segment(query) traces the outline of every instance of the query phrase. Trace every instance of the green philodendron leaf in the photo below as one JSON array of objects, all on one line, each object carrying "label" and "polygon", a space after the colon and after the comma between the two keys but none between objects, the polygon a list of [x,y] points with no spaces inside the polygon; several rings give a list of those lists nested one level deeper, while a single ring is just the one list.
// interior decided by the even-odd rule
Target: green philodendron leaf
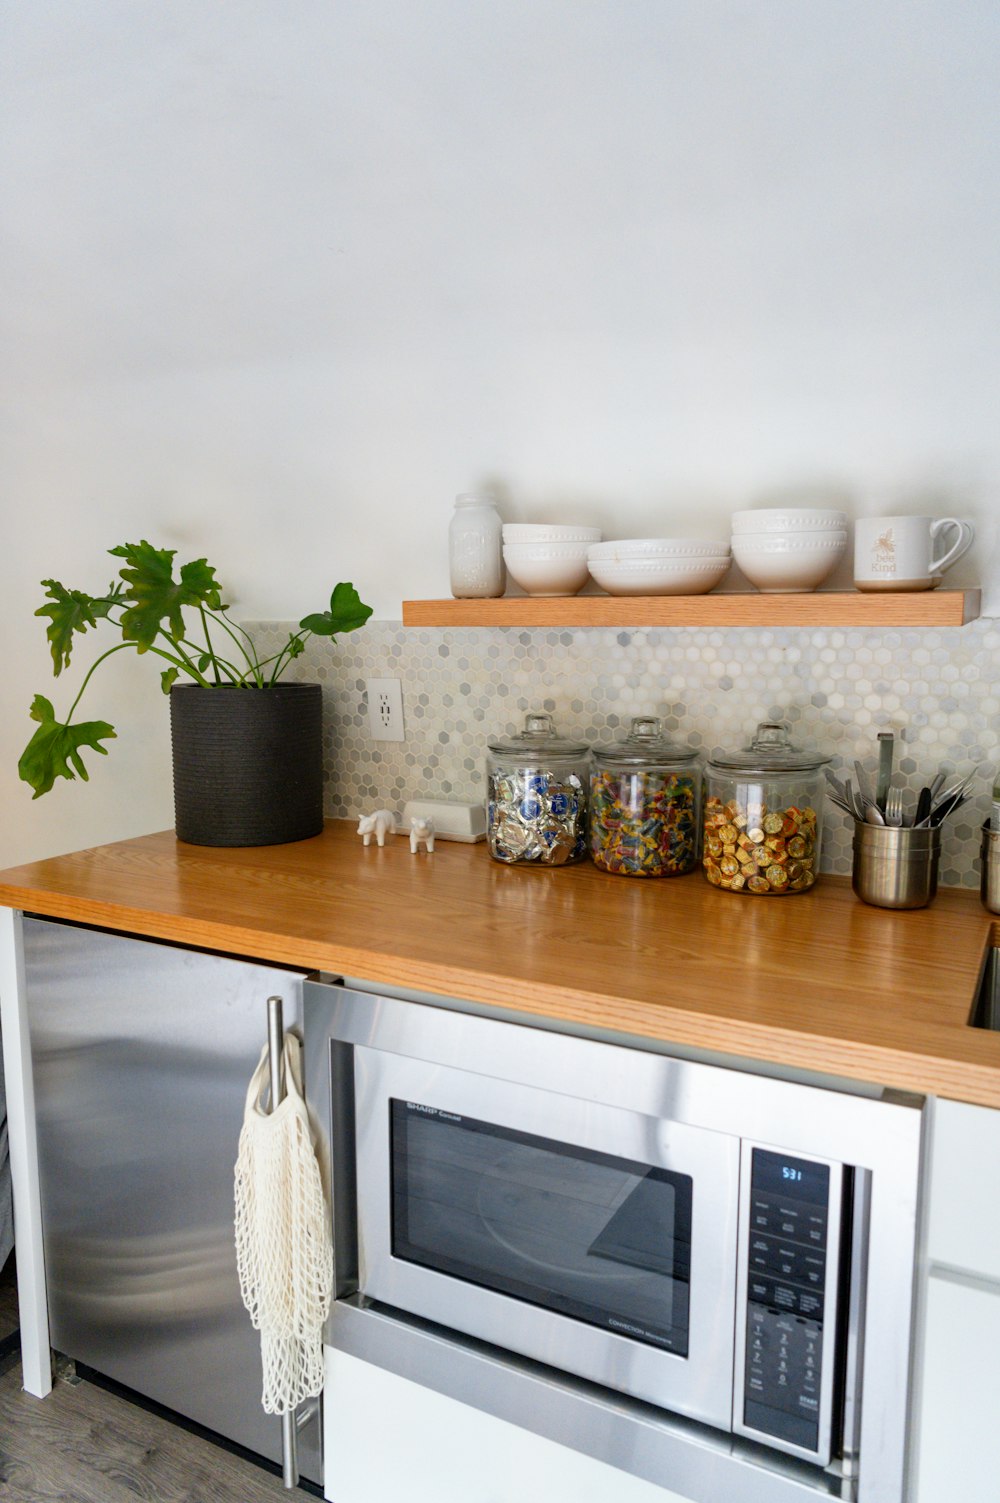
[{"label": "green philodendron leaf", "polygon": [[293,659],[303,654],[305,650],[305,645],[301,638],[294,636],[290,638],[286,651],[289,659]]},{"label": "green philodendron leaf", "polygon": [[183,607],[203,605],[213,610],[221,609],[221,598],[214,568],[203,558],[181,566],[179,581],[173,578],[173,562],[176,550],[156,549],[144,539],[138,544],[123,544],[108,551],[127,562],[120,572],[128,587],[124,595],[128,605],[121,619],[123,636],[135,642],[140,653],[152,646],[164,622],[174,642],[182,641],[185,633],[181,611]]},{"label": "green philodendron leaf", "polygon": [[51,789],[56,777],[89,779],[79,752],[84,745],[106,756],[106,749],[99,741],[116,738],[116,732],[111,724],[101,721],[67,725],[56,722],[53,705],[43,695],[35,695],[30,711],[31,717],[39,726],[20,757],[18,768],[20,777],[34,788],[33,798],[37,798]]},{"label": "green philodendron leaf", "polygon": [[115,600],[113,589],[106,598],[93,598],[82,591],[66,589],[59,581],[48,579],[42,581],[49,603],[39,608],[34,614],[50,618],[46,632],[54,665],[55,676],[59,676],[62,669],[69,666],[74,636],[96,626],[98,619],[106,617]]},{"label": "green philodendron leaf", "polygon": [[172,686],[179,676],[179,670],[175,667],[171,667],[161,673],[161,685],[162,691],[165,695],[169,695]]},{"label": "green philodendron leaf", "polygon": [[372,608],[362,602],[352,583],[337,583],[331,597],[329,610],[307,616],[300,621],[300,628],[321,636],[334,636],[339,633],[355,630],[363,626],[372,614]]}]

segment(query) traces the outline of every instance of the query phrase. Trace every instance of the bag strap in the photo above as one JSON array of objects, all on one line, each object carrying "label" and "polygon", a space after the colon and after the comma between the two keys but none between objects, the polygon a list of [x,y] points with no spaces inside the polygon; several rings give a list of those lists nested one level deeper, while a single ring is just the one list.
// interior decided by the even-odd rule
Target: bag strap
[{"label": "bag strap", "polygon": [[264,1108],[264,1098],[269,1089],[269,1046],[264,1044],[259,1061],[250,1081],[245,1098],[244,1117],[270,1118],[277,1111],[305,1111],[302,1076],[301,1043],[294,1033],[286,1032],[284,1036],[283,1056],[285,1089],[283,1101],[269,1111]]}]

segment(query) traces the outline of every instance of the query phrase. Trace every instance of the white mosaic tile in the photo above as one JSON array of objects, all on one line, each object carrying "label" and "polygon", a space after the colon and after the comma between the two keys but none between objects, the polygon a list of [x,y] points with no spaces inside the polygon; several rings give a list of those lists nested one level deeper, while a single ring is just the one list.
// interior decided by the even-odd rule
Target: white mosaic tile
[{"label": "white mosaic tile", "polygon": [[[1000,622],[982,620],[951,630],[636,629],[632,630],[404,629],[397,622],[371,622],[360,632],[331,643],[313,639],[295,666],[297,677],[322,681],[327,707],[325,743],[327,815],[348,817],[376,804],[400,810],[407,799],[425,797],[475,801],[484,798],[486,742],[519,730],[529,710],[551,710],[560,731],[597,743],[617,738],[635,714],[658,714],[671,735],[706,752],[745,745],[762,718],[788,721],[794,742],[827,751],[835,774],[850,773],[857,757],[875,774],[877,731],[890,728],[897,734],[897,772],[911,802],[939,768],[960,774],[979,770],[975,798],[944,826],[941,885],[978,886],[979,828],[988,810],[992,777],[1000,768]],[[374,742],[370,737],[364,681],[370,677],[397,677],[402,681],[406,740],[400,743]],[[852,831],[848,817],[828,802],[821,869],[849,875]],[[267,650],[276,650],[289,628],[279,623],[249,623]]]}]

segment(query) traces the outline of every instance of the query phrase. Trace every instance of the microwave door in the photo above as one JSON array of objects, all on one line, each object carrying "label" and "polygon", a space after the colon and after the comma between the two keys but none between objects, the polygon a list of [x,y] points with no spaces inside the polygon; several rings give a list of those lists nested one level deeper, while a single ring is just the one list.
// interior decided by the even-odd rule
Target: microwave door
[{"label": "microwave door", "polygon": [[392,1256],[449,1275],[684,1357],[688,1356],[692,1177],[415,1103],[393,1099],[390,1105],[393,1199]]},{"label": "microwave door", "polygon": [[727,1429],[731,1422],[739,1141],[610,1106],[359,1047],[356,1054],[361,1291],[373,1299]]}]

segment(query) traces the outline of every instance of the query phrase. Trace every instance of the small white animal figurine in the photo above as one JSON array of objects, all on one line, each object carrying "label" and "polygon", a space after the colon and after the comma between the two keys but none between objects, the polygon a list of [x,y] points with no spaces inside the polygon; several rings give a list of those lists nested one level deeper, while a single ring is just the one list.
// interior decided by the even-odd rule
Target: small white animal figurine
[{"label": "small white animal figurine", "polygon": [[378,846],[383,847],[385,843],[385,835],[393,832],[395,821],[394,814],[390,810],[380,809],[359,817],[358,833],[363,836],[363,843],[366,848],[369,844],[373,832]]},{"label": "small white animal figurine", "polygon": [[411,853],[417,853],[421,841],[423,841],[429,854],[434,851],[434,825],[432,820],[417,817],[413,817],[411,821],[410,842]]}]

